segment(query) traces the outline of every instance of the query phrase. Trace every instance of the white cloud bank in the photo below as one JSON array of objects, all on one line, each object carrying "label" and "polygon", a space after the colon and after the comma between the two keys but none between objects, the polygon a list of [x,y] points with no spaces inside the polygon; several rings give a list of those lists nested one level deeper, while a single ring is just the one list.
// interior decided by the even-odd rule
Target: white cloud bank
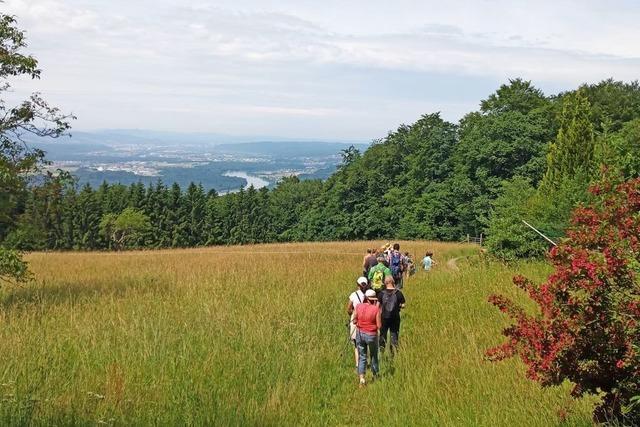
[{"label": "white cloud bank", "polygon": [[[640,71],[640,6],[631,1],[598,2],[594,1],[464,1],[444,3],[429,1],[272,1],[268,0],[174,1],[6,0],[3,11],[17,15],[21,26],[28,30],[31,51],[40,59],[44,80],[34,85],[53,101],[79,115],[78,128],[127,127],[340,138],[368,138],[379,136],[402,122],[410,122],[423,113],[440,110],[446,118],[457,119],[509,77],[522,76],[550,91],[611,77],[627,80],[637,79]],[[34,86],[30,81],[16,85],[19,94]]]}]

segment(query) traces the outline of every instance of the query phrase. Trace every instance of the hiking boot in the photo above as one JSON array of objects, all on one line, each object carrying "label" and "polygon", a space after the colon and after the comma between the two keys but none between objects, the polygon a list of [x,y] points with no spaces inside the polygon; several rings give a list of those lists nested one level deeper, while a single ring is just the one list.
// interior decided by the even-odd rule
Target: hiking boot
[{"label": "hiking boot", "polygon": [[365,387],[366,383],[365,379],[364,378],[360,378],[359,383],[359,387],[361,388]]}]

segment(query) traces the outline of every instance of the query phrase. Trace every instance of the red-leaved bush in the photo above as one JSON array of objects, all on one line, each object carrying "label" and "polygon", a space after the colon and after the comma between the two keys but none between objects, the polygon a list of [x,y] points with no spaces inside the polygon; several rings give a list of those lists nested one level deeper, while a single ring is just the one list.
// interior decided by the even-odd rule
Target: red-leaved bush
[{"label": "red-leaved bush", "polygon": [[593,199],[589,206],[577,208],[573,213],[571,224],[562,243],[550,251],[549,258],[556,270],[544,283],[538,286],[522,276],[514,277],[514,283],[526,292],[539,306],[539,313],[531,315],[503,296],[493,294],[489,300],[516,322],[504,330],[507,342],[486,352],[491,361],[518,355],[527,366],[527,376],[545,386],[556,385],[568,380],[575,384],[572,393],[576,397],[587,393],[602,394],[602,401],[594,411],[594,419],[598,421],[615,420],[640,424],[640,405],[636,405],[640,389],[640,288],[638,280],[640,269],[640,178],[620,184],[607,179],[591,188]]}]

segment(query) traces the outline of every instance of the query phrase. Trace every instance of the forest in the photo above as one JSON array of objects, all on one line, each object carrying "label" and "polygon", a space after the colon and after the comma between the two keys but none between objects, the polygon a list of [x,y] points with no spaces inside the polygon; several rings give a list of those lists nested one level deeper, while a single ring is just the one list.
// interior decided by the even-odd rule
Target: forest
[{"label": "forest", "polygon": [[79,188],[73,176],[66,173],[31,176],[28,183],[5,205],[0,226],[0,239],[9,249],[42,250],[156,248],[272,242],[346,240],[387,238],[455,241],[484,233],[489,251],[504,259],[542,255],[549,244],[522,223],[524,219],[552,238],[561,238],[572,208],[589,198],[587,188],[605,173],[627,179],[640,174],[640,84],[610,80],[580,86],[576,90],[547,96],[528,81],[514,78],[481,101],[479,110],[468,113],[457,124],[443,120],[439,113],[425,114],[412,124],[400,126],[362,152],[352,147],[343,151],[341,166],[327,181],[284,178],[273,190],[248,188],[234,194],[219,195],[194,182],[185,188],[169,183],[118,185],[104,183],[95,189],[87,185]]}]

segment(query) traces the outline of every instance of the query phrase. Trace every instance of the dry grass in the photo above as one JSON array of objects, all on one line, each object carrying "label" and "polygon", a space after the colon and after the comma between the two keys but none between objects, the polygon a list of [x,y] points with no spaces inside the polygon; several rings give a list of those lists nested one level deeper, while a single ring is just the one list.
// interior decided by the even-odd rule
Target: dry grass
[{"label": "dry grass", "polygon": [[[514,270],[498,265],[460,259],[458,272],[445,261],[476,252],[473,246],[408,241],[402,248],[421,255],[427,248],[435,251],[439,266],[434,272],[417,274],[405,287],[408,303],[401,330],[402,353],[393,361],[383,359],[383,379],[359,391],[346,336],[344,306],[360,269],[363,250],[370,242],[269,245],[120,253],[36,253],[27,257],[40,282],[25,289],[5,290],[0,306],[0,336],[4,349],[0,356],[0,423],[4,425],[93,425],[100,423],[119,425],[442,425],[520,426],[590,425],[590,402],[569,400],[566,388],[543,389],[523,377],[524,368],[517,360],[493,365],[482,360],[483,349],[501,341],[499,330],[507,321],[486,302],[487,295],[496,290],[521,298],[509,282]],[[528,275],[539,278],[548,271],[542,264],[520,265]]]}]

